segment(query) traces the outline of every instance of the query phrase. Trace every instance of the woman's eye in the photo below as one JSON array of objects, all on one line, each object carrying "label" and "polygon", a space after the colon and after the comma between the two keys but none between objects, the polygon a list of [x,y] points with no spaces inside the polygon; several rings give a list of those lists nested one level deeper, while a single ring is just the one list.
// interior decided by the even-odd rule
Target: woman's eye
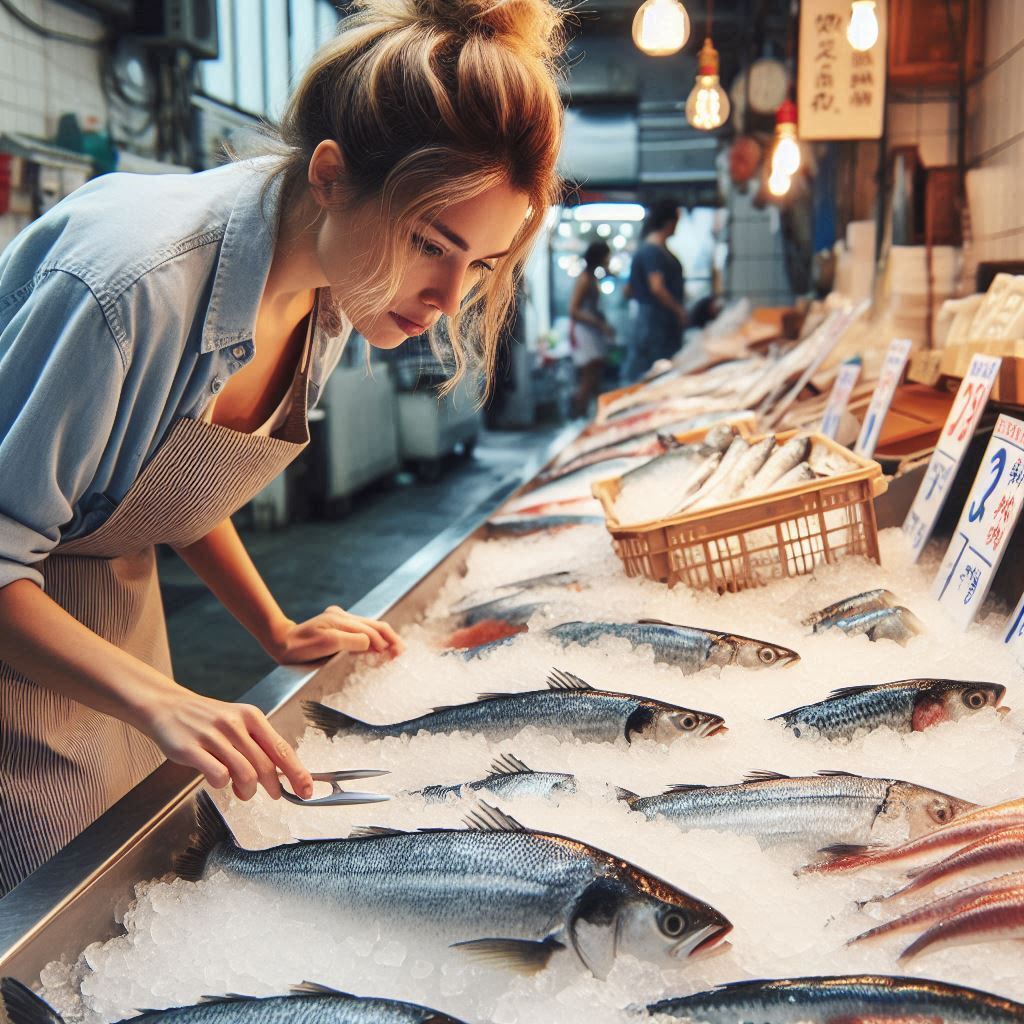
[{"label": "woman's eye", "polygon": [[413,235],[412,241],[415,248],[428,257],[437,257],[443,255],[443,250],[437,245],[418,235]]},{"label": "woman's eye", "polygon": [[482,271],[489,273],[493,273],[496,267],[481,261],[479,261],[473,265],[477,270]]}]

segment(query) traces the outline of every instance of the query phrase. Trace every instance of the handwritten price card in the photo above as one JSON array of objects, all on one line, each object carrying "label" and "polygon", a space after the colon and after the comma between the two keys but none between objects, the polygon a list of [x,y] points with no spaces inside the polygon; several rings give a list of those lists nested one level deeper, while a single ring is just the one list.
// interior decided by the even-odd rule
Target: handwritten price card
[{"label": "handwritten price card", "polygon": [[864,423],[854,449],[855,453],[869,458],[874,454],[883,424],[907,362],[912,344],[911,339],[894,339],[890,344],[884,361],[879,382],[872,397]]},{"label": "handwritten price card", "polygon": [[846,362],[841,366],[829,398],[819,432],[830,438],[835,439],[843,414],[846,409],[852,391],[855,386],[861,371],[861,361],[857,359]]},{"label": "handwritten price card", "polygon": [[1004,642],[1014,648],[1018,662],[1024,665],[1024,595],[1008,621],[1004,638]]},{"label": "handwritten price card", "polygon": [[964,628],[973,620],[985,598],[1020,514],[1024,493],[1024,421],[1001,415],[998,420],[959,522],[934,584],[933,594],[950,612],[953,618]]},{"label": "handwritten price card", "polygon": [[961,384],[913,504],[903,524],[903,530],[911,544],[914,562],[918,559],[933,531],[962,460],[986,405],[1001,364],[999,357],[977,355],[972,358],[968,371]]}]

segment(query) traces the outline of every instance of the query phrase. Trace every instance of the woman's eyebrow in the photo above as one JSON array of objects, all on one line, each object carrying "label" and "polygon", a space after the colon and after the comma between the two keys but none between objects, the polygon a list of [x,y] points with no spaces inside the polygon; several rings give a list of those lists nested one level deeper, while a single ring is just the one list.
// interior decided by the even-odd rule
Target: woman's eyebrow
[{"label": "woman's eyebrow", "polygon": [[[432,226],[436,231],[461,250],[465,252],[469,251],[470,246],[462,237],[442,223],[434,221]],[[505,251],[487,256],[481,258],[488,259],[494,259],[502,257],[509,254],[510,249]]]}]

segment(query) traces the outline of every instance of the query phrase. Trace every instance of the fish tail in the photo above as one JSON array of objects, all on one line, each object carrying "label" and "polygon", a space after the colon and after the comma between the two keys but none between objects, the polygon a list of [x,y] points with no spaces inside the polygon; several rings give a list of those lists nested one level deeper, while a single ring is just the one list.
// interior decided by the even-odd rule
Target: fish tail
[{"label": "fish tail", "polygon": [[319,729],[330,738],[334,738],[340,733],[356,732],[365,734],[373,731],[372,727],[355,718],[321,703],[313,701],[304,701],[302,705],[305,716],[309,724]]},{"label": "fish tail", "polygon": [[5,977],[0,982],[0,1002],[10,1024],[64,1024],[63,1018],[38,995],[21,982],[12,977]]},{"label": "fish tail", "polygon": [[237,848],[237,843],[225,819],[208,793],[201,791],[196,798],[195,817],[195,830],[188,848],[174,857],[173,866],[179,877],[189,881],[198,881],[202,876],[210,856],[217,847],[225,845]]}]

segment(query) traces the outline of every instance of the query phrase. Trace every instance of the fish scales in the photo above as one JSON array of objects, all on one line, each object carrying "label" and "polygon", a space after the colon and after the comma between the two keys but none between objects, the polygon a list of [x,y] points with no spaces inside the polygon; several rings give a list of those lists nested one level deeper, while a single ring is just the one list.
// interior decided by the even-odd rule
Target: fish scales
[{"label": "fish scales", "polygon": [[444,801],[449,795],[460,796],[463,790],[474,792],[485,791],[495,795],[510,798],[525,796],[547,797],[560,793],[574,793],[576,789],[575,779],[571,774],[550,772],[522,772],[488,776],[484,779],[454,785],[425,787],[416,793],[429,802]]}]

